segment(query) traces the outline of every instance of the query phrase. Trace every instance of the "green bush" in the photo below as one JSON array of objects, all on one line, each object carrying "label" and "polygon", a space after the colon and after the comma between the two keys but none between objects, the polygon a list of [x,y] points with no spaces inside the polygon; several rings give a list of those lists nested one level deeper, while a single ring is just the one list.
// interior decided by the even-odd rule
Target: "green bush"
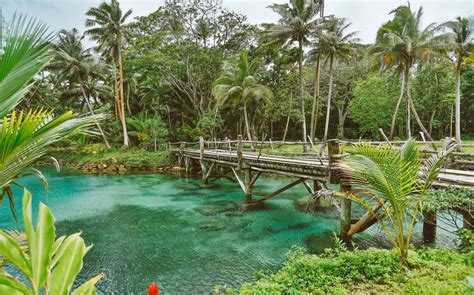
[{"label": "green bush", "polygon": [[118,165],[123,165],[130,168],[134,168],[145,167],[145,168],[168,167],[172,165],[172,163],[169,151],[158,151],[156,152],[139,149],[129,149],[125,150],[117,149],[107,149],[101,144],[85,145],[77,150],[68,150],[56,151],[51,155],[63,161],[70,163],[104,164],[114,161]]},{"label": "green bush", "polygon": [[322,294],[346,294],[350,292],[388,292],[399,294],[467,294],[474,290],[468,282],[468,276],[474,274],[474,269],[468,264],[464,254],[447,250],[433,249],[422,249],[411,251],[409,260],[411,265],[409,269],[404,267],[395,250],[373,249],[348,251],[340,248],[335,250],[327,250],[323,255],[308,255],[301,248],[290,253],[287,260],[282,269],[275,273],[261,278],[254,283],[245,283],[238,289],[231,289],[217,285],[215,290],[217,293],[242,294],[297,294],[301,293]]}]

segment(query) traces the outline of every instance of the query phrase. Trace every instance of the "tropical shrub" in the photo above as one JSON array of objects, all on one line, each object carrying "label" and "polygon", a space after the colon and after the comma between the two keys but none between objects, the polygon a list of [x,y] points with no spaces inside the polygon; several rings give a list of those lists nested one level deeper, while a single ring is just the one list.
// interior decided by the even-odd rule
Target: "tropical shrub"
[{"label": "tropical shrub", "polygon": [[127,117],[127,123],[131,126],[132,130],[129,135],[137,137],[141,147],[145,149],[151,149],[155,151],[161,147],[162,147],[165,142],[165,139],[168,134],[168,131],[164,123],[159,115],[149,116],[145,113],[141,113],[134,117]]},{"label": "tropical shrub", "polygon": [[414,225],[421,208],[421,203],[426,193],[437,176],[439,171],[443,166],[445,156],[450,150],[434,154],[422,162],[418,148],[414,139],[410,139],[398,150],[388,146],[375,146],[368,144],[360,144],[355,146],[349,151],[350,155],[344,158],[338,163],[338,167],[360,196],[352,193],[338,193],[344,197],[348,197],[359,203],[374,216],[379,219],[382,228],[394,246],[404,264],[408,265],[407,256]]},{"label": "tropical shrub", "polygon": [[372,248],[365,250],[356,249],[352,252],[340,247],[332,250],[328,249],[321,255],[308,255],[301,249],[290,252],[284,266],[275,273],[271,273],[258,279],[255,283],[244,283],[239,289],[233,289],[222,286],[215,286],[215,293],[240,294],[368,294],[386,293],[389,289],[389,294],[470,294],[474,289],[474,285],[469,281],[474,270],[471,265],[466,264],[464,254],[446,250],[428,248],[411,251],[410,260],[412,268],[406,269],[401,262],[396,251]]},{"label": "tropical shrub", "polygon": [[[23,219],[26,236],[28,251],[24,252],[24,247],[16,240],[0,229],[0,254],[13,264],[24,276],[29,281],[30,287],[22,280],[9,274],[3,269],[0,274],[0,294],[69,294],[76,278],[83,265],[83,258],[93,246],[87,246],[79,233],[68,236],[62,236],[56,239],[56,232],[53,215],[48,207],[40,203],[36,228],[33,227],[31,194],[25,189],[23,199]],[[74,290],[71,294],[96,294],[95,284],[102,278],[104,274],[99,274]]]}]

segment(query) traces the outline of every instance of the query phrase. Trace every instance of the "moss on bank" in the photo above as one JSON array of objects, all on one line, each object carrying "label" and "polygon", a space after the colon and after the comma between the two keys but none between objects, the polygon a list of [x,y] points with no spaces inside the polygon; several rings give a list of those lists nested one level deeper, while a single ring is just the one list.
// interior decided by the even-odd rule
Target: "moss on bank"
[{"label": "moss on bank", "polygon": [[246,283],[236,290],[220,286],[216,286],[216,293],[240,294],[345,294],[353,293],[364,294],[368,293],[375,294],[381,293],[398,294],[474,294],[474,285],[473,252],[466,254],[446,250],[434,249],[419,249],[410,252],[410,259],[411,266],[408,270],[402,266],[395,251],[391,250],[375,249],[348,251],[340,248],[335,250],[327,250],[323,255],[308,255],[301,248],[290,254],[284,266],[276,273],[263,276],[254,283]]},{"label": "moss on bank", "polygon": [[154,152],[138,149],[128,149],[124,150],[115,148],[109,149],[100,144],[94,144],[81,147],[74,149],[68,149],[56,150],[50,154],[59,160],[61,164],[88,172],[102,172],[106,173],[123,172],[131,170],[152,171],[161,170],[172,166],[171,154],[167,151],[158,151]]}]

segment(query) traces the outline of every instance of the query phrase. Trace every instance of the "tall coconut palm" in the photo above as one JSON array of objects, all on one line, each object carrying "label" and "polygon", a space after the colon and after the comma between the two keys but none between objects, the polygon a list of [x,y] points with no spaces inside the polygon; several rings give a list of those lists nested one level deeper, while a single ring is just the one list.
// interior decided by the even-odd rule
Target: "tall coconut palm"
[{"label": "tall coconut palm", "polygon": [[[83,101],[88,108],[89,112],[93,115],[95,114],[90,101],[90,96],[86,95],[85,86],[86,81],[91,81],[90,76],[93,74],[91,70],[94,66],[94,61],[89,49],[84,49],[81,41],[85,38],[79,34],[78,30],[74,28],[70,31],[62,30],[58,33],[59,40],[56,46],[56,56],[50,67],[59,71],[59,81],[68,81],[68,90],[72,90],[74,85],[78,85],[81,91],[80,94],[83,98]],[[98,129],[107,147],[110,148],[110,145],[104,132],[98,122],[97,125]]]},{"label": "tall coconut palm", "polygon": [[411,112],[415,117],[416,121],[420,128],[427,137],[432,140],[431,136],[422,123],[415,108],[411,93],[412,70],[418,62],[427,60],[433,51],[438,45],[436,35],[437,28],[433,23],[421,30],[421,19],[423,12],[421,6],[417,12],[412,12],[410,5],[406,6],[400,6],[392,11],[393,19],[382,26],[378,31],[376,41],[369,51],[374,57],[376,62],[381,62],[385,68],[394,68],[397,74],[401,76],[401,90],[392,119],[390,137],[393,137],[396,119],[403,97],[406,96],[407,106],[407,136],[411,138]]},{"label": "tall coconut palm", "polygon": [[125,23],[133,10],[129,10],[123,13],[117,0],[112,0],[109,2],[103,2],[97,7],[90,8],[86,13],[88,17],[86,21],[86,26],[91,28],[85,32],[94,40],[98,42],[97,50],[102,53],[104,57],[117,63],[119,68],[119,77],[118,96],[116,99],[118,115],[122,125],[123,133],[123,143],[125,147],[129,147],[129,140],[126,123],[125,109],[124,88],[123,73],[122,50],[126,38],[129,34],[129,26]]},{"label": "tall coconut palm", "polygon": [[0,123],[0,200],[8,197],[12,211],[16,217],[12,186],[20,176],[31,174],[36,174],[47,184],[44,177],[40,171],[30,167],[34,162],[46,154],[50,145],[55,143],[79,128],[93,124],[100,116],[78,118],[70,111],[56,117],[52,111],[41,108],[32,110],[20,111],[13,110],[33,84],[34,78],[43,67],[47,65],[50,60],[49,52],[51,40],[51,36],[47,32],[46,26],[26,17],[20,16],[13,18],[8,31],[4,35],[3,22],[0,23],[0,115],[3,119]]},{"label": "tall coconut palm", "polygon": [[320,79],[321,63],[322,53],[318,49],[317,43],[319,35],[323,32],[324,27],[325,23],[324,14],[324,0],[319,0],[320,8],[320,17],[316,23],[320,25],[315,25],[313,29],[313,33],[315,37],[316,41],[313,50],[311,50],[310,55],[315,55],[316,57],[315,77],[312,108],[311,114],[310,127],[310,139],[314,140],[317,127],[317,121],[319,112],[320,92]]},{"label": "tall coconut palm", "polygon": [[465,58],[473,55],[472,51],[473,43],[472,45],[473,37],[473,25],[472,20],[466,19],[468,18],[457,17],[455,21],[450,21],[441,25],[449,30],[448,37],[448,44],[451,50],[453,51],[455,60],[454,60],[456,88],[455,111],[455,135],[456,141],[459,145],[461,142],[461,120],[460,109],[461,93],[460,89],[461,79],[461,69]]},{"label": "tall coconut palm", "polygon": [[356,54],[356,50],[353,43],[357,42],[359,40],[355,36],[356,32],[347,33],[347,30],[352,23],[347,23],[345,19],[337,19],[333,18],[329,21],[325,32],[320,35],[319,40],[319,49],[321,53],[323,53],[329,63],[329,81],[325,127],[324,134],[324,139],[327,139],[328,133],[330,113],[332,93],[333,83],[333,70],[334,60],[336,59],[344,61]]},{"label": "tall coconut palm", "polygon": [[252,141],[251,129],[249,120],[247,106],[250,99],[261,99],[268,100],[273,97],[271,90],[267,87],[259,83],[254,75],[257,70],[256,68],[257,64],[250,61],[246,52],[242,52],[236,63],[228,63],[224,65],[224,74],[216,80],[212,92],[217,102],[217,106],[221,106],[226,102],[230,100],[234,100],[238,103],[242,104],[243,108],[246,131],[248,139]]},{"label": "tall coconut palm", "polygon": [[320,11],[321,5],[320,1],[310,0],[290,0],[288,4],[274,4],[270,6],[271,9],[280,15],[279,23],[268,26],[265,32],[266,36],[282,43],[283,44],[291,44],[297,41],[299,52],[298,68],[299,78],[299,87],[302,117],[303,142],[307,143],[306,120],[305,115],[304,92],[303,63],[304,51],[303,49],[304,45],[308,43],[316,17]]}]

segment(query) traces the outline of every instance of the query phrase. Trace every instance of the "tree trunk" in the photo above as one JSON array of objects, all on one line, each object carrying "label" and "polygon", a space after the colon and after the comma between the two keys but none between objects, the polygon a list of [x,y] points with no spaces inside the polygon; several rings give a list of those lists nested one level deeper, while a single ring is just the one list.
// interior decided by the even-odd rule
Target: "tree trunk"
[{"label": "tree trunk", "polygon": [[[84,89],[82,85],[80,86],[83,96],[84,96],[84,100],[91,114],[94,115],[94,112],[92,106],[91,106],[87,96]],[[109,143],[103,130],[98,122],[96,124],[102,137],[103,137],[104,142],[109,150],[111,147]]]},{"label": "tree trunk", "polygon": [[410,107],[413,114],[418,125],[423,132],[427,138],[428,141],[433,141],[433,140],[430,134],[424,126],[418,114],[414,105],[413,100],[411,94],[411,86],[410,79],[411,78],[407,77],[407,91],[409,108],[408,113],[410,113]]},{"label": "tree trunk", "polygon": [[434,110],[433,111],[430,117],[429,128],[429,133],[432,134],[432,127],[434,119],[436,113],[436,109]]},{"label": "tree trunk", "polygon": [[395,128],[396,120],[402,100],[404,95],[404,91],[405,85],[406,75],[405,70],[402,75],[401,86],[400,91],[400,95],[398,100],[396,106],[392,119],[390,131],[390,139],[393,139],[393,136]]},{"label": "tree trunk", "polygon": [[407,96],[406,100],[407,112],[406,127],[407,137],[408,139],[411,138],[412,134],[411,133],[411,115],[409,97],[408,98],[409,94],[408,95],[410,84],[409,69],[405,69],[404,72],[405,80],[406,96]]},{"label": "tree trunk", "polygon": [[456,143],[457,143],[459,147],[461,143],[461,122],[460,124],[461,118],[461,93],[460,89],[461,69],[461,64],[459,59],[457,64],[455,76],[456,82],[456,88],[455,109],[455,135]]},{"label": "tree trunk", "polygon": [[330,57],[330,61],[329,76],[330,74],[329,82],[329,86],[327,104],[327,108],[325,125],[324,138],[324,140],[328,140],[327,139],[329,124],[330,113],[331,101],[332,92],[333,84],[333,56]]},{"label": "tree trunk", "polygon": [[119,74],[119,79],[120,99],[119,108],[120,106],[121,115],[120,119],[121,121],[123,132],[123,143],[125,147],[129,147],[129,138],[126,124],[125,109],[124,93],[123,76],[123,68],[121,52],[120,47],[118,51]]},{"label": "tree trunk", "polygon": [[314,93],[313,97],[313,101],[311,117],[310,136],[313,141],[314,139],[317,126],[317,122],[319,111],[319,103],[320,81],[320,61],[321,55],[318,53],[316,66],[315,79]]},{"label": "tree trunk", "polygon": [[449,137],[452,138],[453,136],[453,107],[451,104],[450,116],[449,131]]},{"label": "tree trunk", "polygon": [[245,100],[244,99],[243,107],[244,113],[244,117],[246,130],[247,136],[249,141],[252,141],[251,133],[250,131],[250,127],[248,119],[247,110],[247,105]]},{"label": "tree trunk", "polygon": [[344,125],[346,117],[345,113],[344,115],[344,110],[338,108],[338,121],[337,132],[337,136],[339,139],[343,139],[344,137]]},{"label": "tree trunk", "polygon": [[304,92],[303,71],[303,41],[301,38],[299,41],[299,60],[298,64],[299,68],[299,76],[300,98],[301,102],[302,122],[303,132],[302,137],[303,135],[303,141],[304,145],[303,146],[304,152],[306,152],[306,144],[307,140],[305,111],[304,98]]},{"label": "tree trunk", "polygon": [[287,135],[290,119],[291,112],[292,106],[293,92],[290,92],[290,96],[289,107],[287,119],[284,133],[282,141],[285,142],[286,137]]}]

